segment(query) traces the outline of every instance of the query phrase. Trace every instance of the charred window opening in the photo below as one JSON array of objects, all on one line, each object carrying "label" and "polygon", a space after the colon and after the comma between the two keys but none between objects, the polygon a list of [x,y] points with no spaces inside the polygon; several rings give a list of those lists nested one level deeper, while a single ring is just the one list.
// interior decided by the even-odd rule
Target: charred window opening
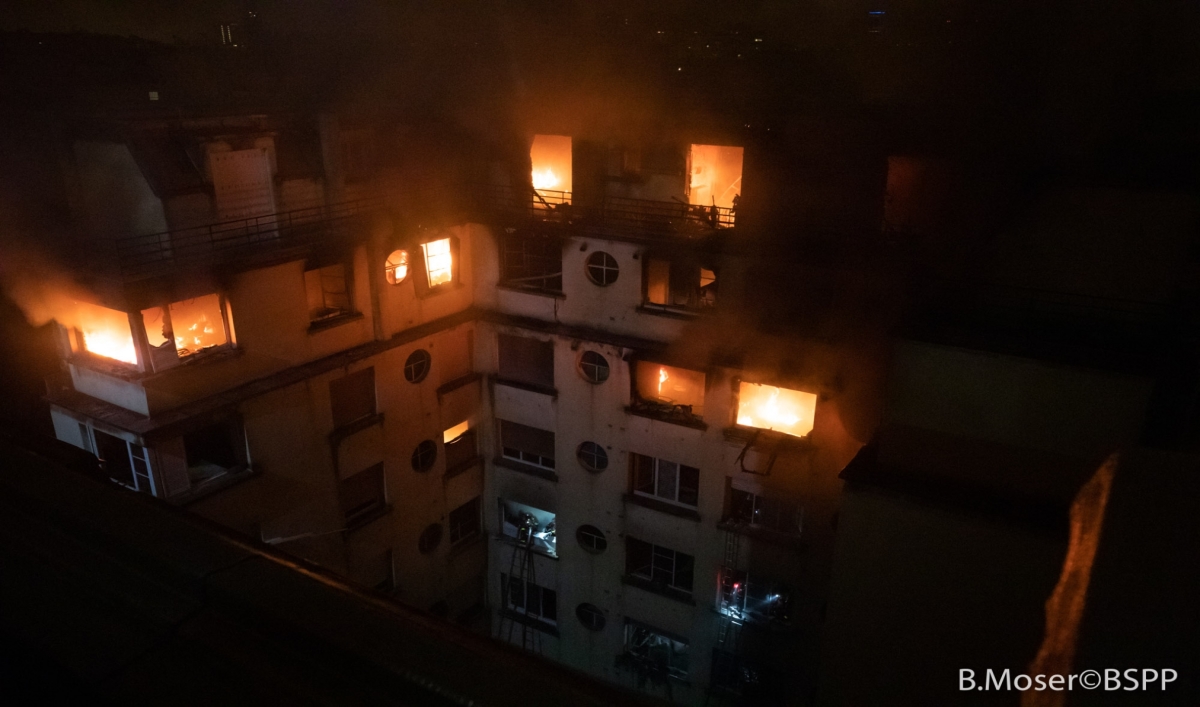
[{"label": "charred window opening", "polygon": [[450,542],[454,545],[479,536],[481,532],[480,510],[482,506],[478,497],[450,511],[448,518]]},{"label": "charred window opening", "polygon": [[149,358],[153,369],[157,371],[172,367],[181,361],[200,354],[222,349],[231,344],[232,324],[227,305],[221,296],[216,293],[177,302],[164,306],[146,309],[140,312],[149,350]]},{"label": "charred window opening", "polygon": [[350,267],[344,263],[338,263],[308,270],[304,274],[309,317],[311,322],[316,323],[353,313],[350,288]]},{"label": "charred window opening", "polygon": [[626,619],[624,641],[624,661],[648,677],[662,679],[669,678],[686,679],[689,671],[688,642],[665,631],[651,627],[631,619]]},{"label": "charred window opening", "polygon": [[557,626],[556,592],[526,580],[500,573],[504,609],[551,626]]},{"label": "charred window opening", "polygon": [[735,619],[746,620],[783,627],[791,626],[793,615],[793,593],[790,587],[780,582],[769,581],[747,572],[726,567],[721,570],[717,606],[718,612]]},{"label": "charred window opening", "polygon": [[128,313],[85,302],[75,302],[76,351],[87,353],[125,364],[138,365],[138,358]]},{"label": "charred window opening", "polygon": [[516,502],[500,499],[501,536],[511,539],[536,551],[557,558],[556,517],[554,513]]},{"label": "charred window opening", "polygon": [[729,503],[725,516],[726,522],[762,528],[785,534],[800,535],[803,523],[803,507],[798,503],[788,500],[759,494],[735,488],[730,488],[728,499]]},{"label": "charred window opening", "polygon": [[446,458],[446,466],[448,472],[468,465],[475,462],[478,454],[477,450],[476,431],[470,428],[468,422],[464,422],[445,431],[443,436]]},{"label": "charred window opening", "polygon": [[631,452],[631,485],[633,494],[663,500],[670,503],[694,508],[698,505],[699,469],[692,467]]},{"label": "charred window opening", "polygon": [[230,419],[194,430],[183,435],[183,440],[188,476],[193,487],[199,484],[224,475],[245,466],[245,440],[242,426],[237,419]]},{"label": "charred window opening", "polygon": [[531,178],[535,194],[535,208],[548,209],[571,203],[572,181],[572,140],[570,136],[550,135],[535,135],[531,146],[530,155],[532,169]]},{"label": "charred window opening", "polygon": [[361,525],[378,516],[386,507],[386,494],[383,464],[379,463],[342,480],[339,485],[339,499],[347,528],[353,528]]},{"label": "charred window opening", "polygon": [[685,187],[689,204],[695,209],[695,214],[715,227],[728,227],[734,224],[742,186],[743,147],[692,144],[688,158],[688,179]]},{"label": "charred window opening", "polygon": [[548,389],[554,389],[554,369],[553,342],[503,334],[498,336],[499,376],[504,379]]},{"label": "charred window opening", "polygon": [[691,595],[693,590],[693,580],[694,560],[693,556],[631,537],[626,536],[626,576],[634,580],[642,580],[636,584],[648,584],[654,591]]},{"label": "charred window opening", "polygon": [[499,420],[501,457],[548,470],[555,470],[555,437],[553,432],[543,430],[504,420]]},{"label": "charred window opening", "polygon": [[740,382],[738,388],[737,425],[775,431],[798,437],[806,436],[812,431],[814,424],[817,394],[753,383]]},{"label": "charred window opening", "polygon": [[647,361],[637,361],[635,374],[636,394],[630,409],[636,412],[653,416],[668,421],[686,424],[693,424],[701,421],[704,413],[705,377],[704,373]]},{"label": "charred window opening", "polygon": [[99,430],[92,430],[93,440],[88,440],[109,476],[114,481],[136,491],[156,494],[151,474],[148,451],[145,447],[127,442],[122,439]]},{"label": "charred window opening", "polygon": [[385,262],[385,278],[388,283],[394,285],[400,284],[406,280],[409,272],[409,254],[407,250],[401,249],[396,249],[387,258]]},{"label": "charred window opening", "polygon": [[329,386],[333,424],[335,429],[344,427],[362,419],[376,414],[375,369],[371,367],[329,382]]},{"label": "charred window opening", "polygon": [[501,256],[501,284],[517,288],[558,293],[562,293],[562,245],[560,241],[542,236],[512,233],[503,236]]},{"label": "charred window opening", "polygon": [[705,267],[698,259],[684,257],[662,258],[653,255],[646,259],[646,282],[645,301],[648,308],[694,310],[711,309],[717,305],[718,279],[715,267]]}]

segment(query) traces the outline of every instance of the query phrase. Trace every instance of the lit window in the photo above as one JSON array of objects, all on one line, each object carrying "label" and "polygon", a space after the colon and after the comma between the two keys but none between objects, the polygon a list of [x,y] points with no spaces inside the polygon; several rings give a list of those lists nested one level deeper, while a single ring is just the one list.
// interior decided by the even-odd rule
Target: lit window
[{"label": "lit window", "polygon": [[425,258],[428,286],[432,288],[452,281],[452,261],[450,239],[444,238],[421,245]]},{"label": "lit window", "polygon": [[532,171],[531,177],[533,186],[539,198],[534,201],[540,207],[544,208],[548,205],[553,205],[570,203],[572,187],[572,142],[570,136],[546,135],[535,135],[530,152]]},{"label": "lit window", "polygon": [[668,260],[649,257],[646,261],[646,304],[695,310],[710,308],[716,305],[718,282],[716,271],[702,267],[696,261],[683,258]]},{"label": "lit window", "polygon": [[80,333],[82,348],[91,354],[130,364],[138,364],[128,313],[84,302],[76,302],[76,325]]},{"label": "lit window", "polygon": [[610,371],[608,362],[603,355],[593,351],[585,351],[582,356],[580,362],[580,370],[585,379],[592,383],[600,383],[605,381],[609,376]]},{"label": "lit window", "polygon": [[557,556],[556,514],[520,503],[500,499],[501,535],[522,544],[527,544],[531,549],[553,557]]},{"label": "lit window", "polygon": [[465,421],[444,431],[443,437],[444,439],[444,444],[448,445],[453,443],[460,437],[468,431],[469,427],[469,421]]},{"label": "lit window", "polygon": [[191,299],[179,301],[164,307],[153,307],[141,311],[143,327],[149,347],[149,357],[152,368],[157,371],[177,365],[180,360],[202,352],[216,349],[230,343],[232,324],[226,303],[217,293]]},{"label": "lit window", "polygon": [[742,382],[739,386],[739,395],[737,425],[778,431],[799,437],[805,436],[813,429],[816,402],[818,398],[815,394],[758,384]]},{"label": "lit window", "polygon": [[643,412],[655,413],[661,416],[677,416],[699,418],[703,416],[705,379],[704,373],[641,360],[637,365],[636,372],[637,394],[636,406]]},{"label": "lit window", "polygon": [[707,216],[715,226],[732,224],[733,210],[740,195],[742,182],[743,147],[692,144],[689,155],[689,177],[687,185],[688,203],[709,211],[702,216]]},{"label": "lit window", "polygon": [[589,255],[586,262],[586,273],[590,281],[599,286],[607,286],[617,281],[619,273],[619,267],[617,261],[608,253],[601,251],[596,251]]},{"label": "lit window", "polygon": [[401,283],[407,278],[408,272],[408,251],[399,249],[392,252],[388,257],[385,263],[385,276],[386,280],[389,284],[396,285]]}]

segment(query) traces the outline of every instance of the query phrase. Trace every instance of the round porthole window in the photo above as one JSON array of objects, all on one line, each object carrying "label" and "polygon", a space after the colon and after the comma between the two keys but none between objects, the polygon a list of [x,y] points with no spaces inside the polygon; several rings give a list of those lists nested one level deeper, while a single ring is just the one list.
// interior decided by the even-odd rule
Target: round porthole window
[{"label": "round porthole window", "polygon": [[595,284],[599,286],[608,286],[617,280],[619,272],[617,261],[608,253],[601,251],[595,251],[589,255],[586,261],[586,275]]},{"label": "round porthole window", "polygon": [[592,525],[582,525],[577,529],[576,536],[577,540],[583,549],[593,554],[600,554],[607,548],[607,541],[602,530]]},{"label": "round porthole window", "polygon": [[576,615],[580,622],[588,629],[594,631],[599,631],[603,629],[606,623],[606,620],[602,610],[598,607],[589,603],[580,603],[576,609]]},{"label": "round porthole window", "polygon": [[432,468],[437,456],[437,448],[436,443],[432,440],[424,440],[414,450],[411,458],[412,466],[415,471],[422,472],[427,471]]},{"label": "round porthole window", "polygon": [[608,362],[604,356],[594,351],[585,351],[582,355],[579,364],[581,372],[585,379],[592,383],[600,383],[605,381],[609,376],[610,370]]},{"label": "round porthole window", "polygon": [[577,449],[577,458],[582,466],[589,471],[594,472],[600,472],[606,469],[608,464],[608,456],[603,447],[596,443],[587,440],[579,445]]},{"label": "round porthole window", "polygon": [[427,376],[431,366],[431,357],[429,353],[423,349],[418,349],[409,355],[404,366],[404,375],[406,380],[411,383],[420,383]]},{"label": "round porthole window", "polygon": [[409,258],[408,251],[401,249],[397,249],[390,254],[385,262],[385,277],[388,284],[397,285],[403,282],[407,277],[409,269]]},{"label": "round porthole window", "polygon": [[424,529],[418,539],[418,549],[421,554],[427,554],[436,549],[442,539],[443,531],[441,524],[433,523]]}]

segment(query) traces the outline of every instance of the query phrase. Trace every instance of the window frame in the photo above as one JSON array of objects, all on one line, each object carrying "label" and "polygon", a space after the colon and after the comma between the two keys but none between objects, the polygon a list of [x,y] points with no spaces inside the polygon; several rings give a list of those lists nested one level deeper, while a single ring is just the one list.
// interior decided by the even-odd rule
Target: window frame
[{"label": "window frame", "polygon": [[[576,449],[576,457],[581,466],[590,473],[600,473],[606,470],[609,465],[609,458],[607,452],[603,446],[598,443],[589,440],[585,440],[578,445]],[[584,450],[589,444],[591,449],[595,449],[600,455],[592,454],[590,456],[604,461],[602,465],[593,464],[587,461],[589,454]]]},{"label": "window frame", "polygon": [[624,654],[636,660],[649,661],[654,660],[648,652],[641,654],[635,651],[636,646],[631,645],[633,639],[641,632],[658,639],[667,646],[667,660],[662,666],[667,677],[685,682],[690,672],[690,642],[667,632],[627,617],[625,624],[622,648]]},{"label": "window frame", "polygon": [[[502,572],[501,577],[501,604],[505,610],[522,616],[529,620],[551,627],[557,627],[557,591],[519,577],[514,577]],[[530,598],[537,596],[538,612],[532,616],[529,612]],[[513,589],[520,585],[520,605],[515,602]],[[547,606],[551,607],[550,611],[551,617],[546,616]]]},{"label": "window frame", "polygon": [[511,433],[506,440],[505,426],[509,425],[550,435],[552,455],[556,452],[555,446],[556,442],[554,432],[502,419],[497,419],[498,431],[498,439],[500,450],[500,457],[506,459],[548,471],[556,472],[556,456],[546,457],[537,452],[506,445],[506,442],[512,442]]},{"label": "window frame", "polygon": [[[646,582],[656,587],[692,596],[694,591],[695,556],[661,546],[626,535],[626,575]],[[640,553],[644,549],[635,547],[634,543],[648,546],[650,565],[633,567],[630,565],[636,561],[632,556],[635,548]],[[686,575],[686,583],[679,580]]]},{"label": "window frame", "polygon": [[[631,494],[694,510],[698,508],[700,484],[700,472],[699,468],[634,452],[630,452]],[[684,487],[685,469],[688,476],[695,476],[695,486]],[[673,479],[665,479],[664,465],[674,466]],[[685,488],[693,492],[690,497],[694,499],[694,503],[683,500],[683,492]],[[650,491],[645,490],[643,475],[647,470],[650,482]],[[670,495],[662,495],[664,481],[666,481]]]},{"label": "window frame", "polygon": [[[341,429],[349,427],[359,422],[370,418],[378,414],[378,389],[374,366],[370,366],[329,381],[330,410],[333,429]],[[370,386],[371,390],[369,411],[352,418],[346,418],[339,421],[338,406],[335,399],[340,393],[335,394],[335,390],[349,390],[350,380],[362,376],[370,377]]]},{"label": "window frame", "polygon": [[[339,480],[338,488],[339,504],[346,530],[361,527],[380,515],[387,509],[387,499],[386,476],[384,472],[384,464],[380,462]],[[366,502],[349,509],[345,508],[345,500],[343,496],[348,483],[354,478],[358,484],[364,481],[371,481],[373,476],[378,494]]]},{"label": "window frame", "polygon": [[[585,350],[580,356],[578,367],[581,376],[588,382],[594,385],[599,385],[608,380],[611,374],[611,366],[605,356],[598,351],[590,350]],[[590,375],[589,371],[594,371]]]},{"label": "window frame", "polygon": [[[595,526],[588,524],[581,524],[576,531],[576,539],[578,543],[584,551],[594,555],[599,555],[606,551],[608,542],[603,530]],[[584,537],[590,538],[589,542],[584,542]]]},{"label": "window frame", "polygon": [[[403,367],[403,374],[406,381],[412,384],[418,384],[424,381],[428,376],[432,368],[432,356],[425,348],[418,348],[411,352],[406,358]],[[413,373],[410,377],[410,372],[416,369],[417,362],[423,364],[422,370],[418,373]],[[414,357],[419,359],[414,363]]]},{"label": "window frame", "polygon": [[[354,270],[353,263],[350,257],[322,264],[306,264],[304,271],[304,278],[307,308],[310,326],[322,327],[326,323],[335,321],[358,314],[355,304],[354,279]],[[344,295],[346,302],[345,307],[330,307],[328,300],[331,294],[326,290],[324,275],[320,272],[332,268],[340,268],[343,278]],[[321,290],[323,308],[319,310],[313,310],[308,274],[313,272],[317,272],[318,284]],[[318,311],[322,313],[314,316],[314,311]]]},{"label": "window frame", "polygon": [[449,512],[447,519],[449,530],[449,539],[452,547],[465,543],[482,535],[482,498],[477,496]]},{"label": "window frame", "polygon": [[[414,448],[410,457],[410,461],[413,471],[420,473],[426,473],[432,470],[436,464],[438,456],[436,440],[426,439],[418,443]],[[427,457],[429,457],[428,463],[417,464],[419,459],[423,460]],[[429,450],[433,451],[426,453]]]},{"label": "window frame", "polygon": [[[596,250],[589,254],[585,260],[584,269],[588,281],[599,287],[607,287],[613,285],[620,277],[620,265],[616,258],[606,251]],[[601,262],[592,262],[597,256],[601,256]],[[608,273],[613,273],[610,280]]]}]

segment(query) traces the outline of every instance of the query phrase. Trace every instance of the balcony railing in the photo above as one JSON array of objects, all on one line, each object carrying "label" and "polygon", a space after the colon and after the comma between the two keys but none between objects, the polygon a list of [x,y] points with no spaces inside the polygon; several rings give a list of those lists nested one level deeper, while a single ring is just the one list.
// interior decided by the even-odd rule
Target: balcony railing
[{"label": "balcony railing", "polygon": [[146,235],[118,238],[109,250],[98,254],[100,265],[107,265],[125,280],[145,279],[177,270],[231,263],[257,263],[267,259],[294,254],[316,244],[346,237],[361,218],[382,208],[382,199],[377,196],[361,199],[222,222]]}]

